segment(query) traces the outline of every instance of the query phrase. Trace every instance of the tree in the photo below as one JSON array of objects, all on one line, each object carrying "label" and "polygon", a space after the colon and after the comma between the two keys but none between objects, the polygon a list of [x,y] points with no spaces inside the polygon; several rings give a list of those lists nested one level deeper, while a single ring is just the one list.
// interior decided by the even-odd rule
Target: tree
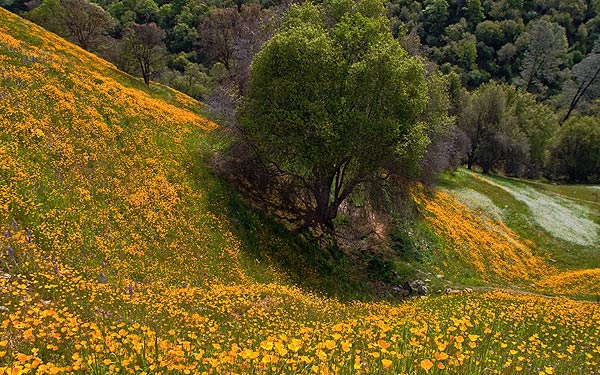
[{"label": "tree", "polygon": [[488,173],[502,162],[510,161],[513,166],[520,164],[512,170],[519,170],[528,163],[529,155],[529,146],[527,136],[518,125],[518,120],[510,108],[506,92],[511,90],[505,85],[499,85],[493,82],[483,85],[470,95],[464,108],[459,120],[460,129],[466,134],[468,141],[467,150],[467,165],[470,170],[475,165],[481,166],[484,173]]},{"label": "tree", "polygon": [[286,179],[309,198],[296,214],[306,223],[331,230],[340,205],[357,186],[386,177],[397,165],[407,165],[399,173],[417,165],[428,143],[425,125],[419,120],[427,104],[427,89],[422,61],[409,56],[391,35],[382,7],[378,1],[362,0],[356,3],[350,0],[339,0],[336,9],[345,8],[347,12],[331,12],[332,8],[317,7],[309,3],[292,7],[282,30],[266,43],[253,62],[247,95],[240,112],[241,132],[265,167],[274,175]]},{"label": "tree", "polygon": [[238,78],[243,92],[248,79],[249,69],[252,59],[271,34],[267,21],[273,15],[262,10],[259,4],[245,4],[240,7],[233,7],[213,10],[206,18],[200,28],[200,45],[203,51],[212,59],[223,64],[226,70]]},{"label": "tree", "polygon": [[68,37],[69,31],[64,21],[65,11],[61,4],[61,0],[45,0],[25,14],[26,18],[52,32],[63,37]]},{"label": "tree", "polygon": [[469,170],[475,165],[480,166],[485,174],[493,170],[501,170],[508,175],[536,177],[541,173],[544,163],[545,153],[550,139],[558,127],[557,118],[552,109],[545,104],[537,102],[534,95],[514,86],[506,84],[499,84],[492,82],[482,86],[468,96],[459,117],[459,126],[466,136],[468,140],[466,151],[466,159]]},{"label": "tree", "polygon": [[481,22],[485,19],[484,11],[480,0],[466,0],[466,5],[464,10],[466,18],[473,27],[474,28]]},{"label": "tree", "polygon": [[234,45],[239,36],[239,29],[238,25],[239,19],[239,13],[237,7],[228,7],[230,8],[215,9],[208,15],[200,28],[199,34],[200,36],[200,44],[208,55],[213,59],[223,64],[228,71],[233,64]]},{"label": "tree", "polygon": [[557,132],[549,149],[549,156],[547,162],[547,168],[554,178],[566,177],[569,181],[588,182],[595,183],[600,182],[600,134],[599,119],[591,117],[574,117],[567,121]]},{"label": "tree", "polygon": [[249,78],[250,64],[264,42],[272,35],[271,21],[275,19],[276,14],[270,10],[264,10],[257,4],[243,4],[241,8],[235,7],[214,10],[207,17],[199,29],[200,36],[199,53],[206,55],[212,60],[217,62],[213,67],[211,75],[216,83],[205,100],[213,114],[220,118],[221,123],[229,125],[235,122],[234,114],[241,97],[245,94]]},{"label": "tree", "polygon": [[459,78],[454,73],[447,76],[442,75],[437,71],[427,77],[428,98],[428,104],[422,120],[428,124],[427,131],[427,135],[430,141],[423,157],[420,162],[420,173],[419,177],[420,181],[428,185],[432,185],[436,180],[440,173],[450,168],[456,168],[460,163],[460,159],[456,157],[456,121],[455,117],[450,115],[453,105],[452,100],[457,101],[460,93],[456,92],[454,85]]},{"label": "tree", "polygon": [[425,7],[422,13],[425,35],[424,36],[428,45],[437,45],[440,41],[440,37],[444,30],[449,13],[448,8],[448,2],[445,0],[428,0],[424,2]]},{"label": "tree", "polygon": [[521,85],[527,91],[535,93],[543,98],[549,85],[554,85],[558,83],[559,79],[558,74],[566,56],[568,45],[564,28],[556,23],[550,22],[542,19],[532,23],[531,29],[528,34],[529,42],[522,62],[521,79],[522,77]]},{"label": "tree", "polygon": [[[529,153],[528,160],[517,161],[515,157],[511,157],[512,165],[506,166],[509,170],[505,171],[514,175],[519,175],[517,164],[527,167],[523,171],[527,177],[533,178],[539,176],[543,170],[545,155],[550,139],[556,131],[558,127],[558,119],[554,111],[547,105],[543,103],[537,102],[534,95],[512,86],[505,86],[505,91],[507,98],[507,104],[508,110],[514,118],[521,133],[526,136],[528,145]],[[523,164],[524,161],[528,161],[528,165]]]},{"label": "tree", "polygon": [[98,52],[102,50],[107,39],[107,34],[114,28],[115,24],[114,20],[111,15],[99,6],[95,4],[90,3],[85,0],[44,0],[39,6],[27,13],[27,18],[53,32],[69,39],[83,48],[87,50]]},{"label": "tree", "polygon": [[145,84],[149,86],[155,64],[161,59],[163,54],[165,33],[154,23],[148,24],[134,24],[126,30],[125,37],[129,48],[140,69]]},{"label": "tree", "polygon": [[64,8],[64,18],[66,25],[70,32],[72,38],[78,45],[87,50],[96,51],[100,49],[103,43],[103,37],[114,28],[115,22],[109,13],[96,4],[89,3],[84,0],[62,0],[61,3]]},{"label": "tree", "polygon": [[566,122],[582,99],[587,99],[590,101],[600,98],[600,41],[597,41],[595,45],[594,50],[579,63],[574,66],[572,73],[572,81],[569,81],[564,90],[565,94],[572,96],[569,104],[567,112],[563,118],[562,123]]},{"label": "tree", "polygon": [[459,122],[460,128],[464,131],[467,136],[469,143],[467,150],[467,166],[470,170],[478,162],[479,150],[487,133],[490,133],[489,129],[501,122],[505,103],[505,99],[501,89],[497,84],[487,84],[471,94],[464,109]]}]

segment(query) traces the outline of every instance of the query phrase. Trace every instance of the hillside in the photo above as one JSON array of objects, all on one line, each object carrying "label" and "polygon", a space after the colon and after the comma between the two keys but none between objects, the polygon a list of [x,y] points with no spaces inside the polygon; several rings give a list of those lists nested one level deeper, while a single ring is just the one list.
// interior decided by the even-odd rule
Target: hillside
[{"label": "hillside", "polygon": [[[355,288],[351,280],[325,274],[311,246],[294,241],[258,216],[246,211],[210,172],[205,157],[215,145],[209,132],[217,126],[201,116],[194,100],[158,84],[146,89],[143,83],[81,49],[0,8],[0,224],[4,233],[0,238],[0,374],[49,373],[113,374],[186,373],[228,374],[247,373],[335,373],[568,374],[591,374],[600,367],[600,304],[498,290],[427,297],[398,304],[330,298],[319,292]],[[600,223],[591,214],[582,219],[582,237],[573,239],[576,257],[562,247],[572,236],[547,224],[541,211],[534,233],[550,243],[520,239],[530,230],[520,227],[526,208],[501,208],[505,201],[520,201],[507,180],[484,180],[461,172],[446,179],[445,189],[433,195],[415,192],[415,199],[424,211],[424,223],[437,237],[436,249],[422,265],[441,272],[453,283],[526,287],[540,293],[566,280],[565,274],[590,280],[584,272],[597,275],[597,257],[598,239],[586,230]],[[503,222],[488,220],[463,198],[465,205],[457,204],[458,185],[489,196]],[[598,282],[583,291],[565,284],[565,294],[577,297],[598,294]],[[596,212],[597,195],[574,193],[584,203],[565,197]],[[556,236],[544,235],[545,228]]]},{"label": "hillside", "polygon": [[600,194],[597,186],[559,186],[477,174],[466,170],[460,170],[446,176],[442,183],[442,189],[435,194],[435,199],[422,198],[426,213],[425,219],[442,241],[446,241],[432,256],[430,263],[437,272],[450,274],[452,278],[482,285],[491,284],[513,287],[555,295],[586,296],[591,297],[600,295]]}]

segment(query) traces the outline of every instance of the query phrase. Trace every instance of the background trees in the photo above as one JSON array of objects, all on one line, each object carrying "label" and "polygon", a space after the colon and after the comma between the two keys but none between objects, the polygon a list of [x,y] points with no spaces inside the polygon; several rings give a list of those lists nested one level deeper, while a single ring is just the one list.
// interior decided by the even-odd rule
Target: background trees
[{"label": "background trees", "polygon": [[600,132],[599,119],[591,117],[581,117],[568,120],[558,131],[554,137],[549,149],[549,156],[547,162],[547,167],[554,178],[565,178],[571,181],[594,183],[600,182]]},{"label": "background trees", "polygon": [[84,0],[62,0],[61,3],[64,9],[64,20],[67,27],[73,40],[84,49],[94,51],[100,51],[106,41],[105,36],[114,29],[115,23],[109,13],[96,4],[90,3]]},{"label": "background trees", "polygon": [[328,7],[318,8],[308,3],[292,9],[285,22],[286,26],[266,44],[253,63],[248,90],[241,112],[241,132],[265,167],[274,175],[280,176],[299,188],[299,193],[310,198],[298,208],[304,222],[331,228],[339,206],[357,186],[371,180],[384,178],[399,162],[417,164],[428,143],[425,126],[419,119],[428,102],[423,63],[408,55],[387,29],[383,8],[373,1],[363,0],[357,3],[350,1],[339,1]]},{"label": "background trees", "polygon": [[594,101],[600,98],[600,40],[596,42],[594,50],[573,68],[571,76],[571,80],[567,82],[564,88],[563,95],[567,98],[568,102],[566,113],[561,122],[566,121],[577,107],[582,101],[589,106],[592,106]]},{"label": "background trees", "polygon": [[521,78],[518,82],[527,91],[535,93],[541,98],[547,98],[547,90],[557,88],[561,82],[560,72],[566,56],[568,45],[564,28],[558,24],[542,19],[532,23],[531,30],[526,34],[527,42],[527,48],[522,63]]},{"label": "background trees", "polygon": [[159,62],[162,57],[162,53],[164,46],[165,33],[154,23],[148,24],[132,24],[125,32],[125,39],[133,57],[137,63],[143,78],[145,84],[149,86],[151,77],[155,68],[155,64]]},{"label": "background trees", "polygon": [[97,52],[101,52],[109,42],[108,35],[115,28],[115,22],[108,12],[96,4],[87,2],[86,0],[45,0],[37,7],[28,13],[28,17],[33,21],[54,32],[71,40],[86,50]]},{"label": "background trees", "polygon": [[544,152],[550,139],[558,125],[557,117],[548,106],[536,102],[533,95],[505,84],[488,83],[483,85],[468,96],[459,119],[459,129],[465,134],[467,139],[465,160],[469,168],[479,165],[485,174],[494,170],[501,171],[511,175],[535,177],[541,173],[544,160]]}]

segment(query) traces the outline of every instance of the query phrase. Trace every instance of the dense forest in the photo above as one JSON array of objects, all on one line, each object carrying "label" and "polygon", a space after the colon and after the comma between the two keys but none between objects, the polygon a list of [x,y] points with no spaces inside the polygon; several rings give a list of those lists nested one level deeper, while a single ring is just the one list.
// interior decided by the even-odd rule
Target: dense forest
[{"label": "dense forest", "polygon": [[[377,19],[409,55],[424,63],[424,82],[419,83],[427,93],[429,103],[417,120],[429,125],[425,133],[428,145],[419,156],[420,166],[403,167],[407,178],[431,182],[437,172],[463,164],[487,173],[497,172],[512,176],[590,183],[600,182],[600,0],[499,0],[395,0],[385,4],[385,12]],[[99,0],[93,3],[86,0],[1,0],[2,6],[31,20],[114,63],[119,69],[142,77],[148,86],[151,80],[164,83],[207,103],[223,124],[238,128],[240,104],[248,92],[252,62],[266,41],[288,27],[285,14],[292,4],[285,1],[235,2],[228,0]],[[341,10],[343,1],[328,1],[328,8]],[[368,27],[359,22],[354,27]]]}]

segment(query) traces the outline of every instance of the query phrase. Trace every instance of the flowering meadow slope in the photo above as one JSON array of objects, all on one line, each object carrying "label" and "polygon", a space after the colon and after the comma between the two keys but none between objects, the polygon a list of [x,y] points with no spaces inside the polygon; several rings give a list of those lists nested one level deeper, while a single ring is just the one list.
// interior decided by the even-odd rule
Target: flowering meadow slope
[{"label": "flowering meadow slope", "polygon": [[436,272],[447,274],[455,280],[464,280],[469,273],[473,281],[484,284],[505,285],[552,295],[587,296],[600,301],[600,198],[591,186],[560,186],[528,183],[508,178],[484,176],[462,170],[458,170],[453,177],[447,177],[446,182],[450,181],[450,186],[430,196],[416,193],[415,199],[423,209],[426,222],[431,226],[437,237],[445,240],[444,246],[436,249],[433,263]]},{"label": "flowering meadow slope", "polygon": [[[0,374],[115,374],[193,373],[220,374],[334,374],[391,373],[424,374],[597,374],[600,364],[600,304],[496,291],[426,298],[397,305],[383,303],[341,302],[296,288],[274,266],[249,263],[228,216],[218,207],[222,197],[218,184],[202,164],[203,139],[214,125],[197,114],[194,101],[160,85],[149,88],[107,63],[24,20],[0,9],[0,254]],[[492,260],[481,260],[480,272],[506,275]],[[435,211],[435,204],[444,204],[444,197],[429,200],[421,203]],[[543,261],[533,256],[522,263],[535,265]],[[526,244],[512,251],[527,255]]]}]

